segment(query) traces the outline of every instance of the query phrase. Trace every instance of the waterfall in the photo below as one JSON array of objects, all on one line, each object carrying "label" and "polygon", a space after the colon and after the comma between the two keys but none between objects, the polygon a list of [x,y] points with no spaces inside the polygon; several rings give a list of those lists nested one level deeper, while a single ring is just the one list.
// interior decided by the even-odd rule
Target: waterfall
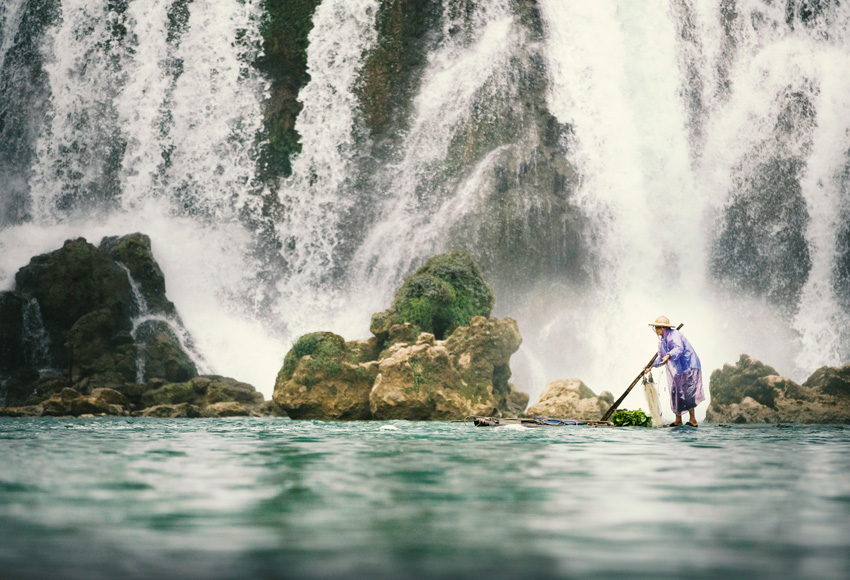
[{"label": "waterfall", "polygon": [[[433,254],[457,247],[469,250],[483,263],[498,295],[495,315],[516,317],[525,342],[514,359],[513,382],[535,399],[550,379],[577,377],[596,391],[620,392],[657,346],[646,324],[662,313],[681,323],[709,372],[748,353],[798,381],[821,365],[849,363],[850,195],[850,4],[755,0],[601,0],[594,2],[484,0],[435,2],[417,36],[393,38],[399,27],[381,25],[391,5],[380,0],[322,0],[316,7],[306,50],[308,81],[297,94],[302,107],[295,124],[302,148],[292,159],[292,176],[268,179],[256,171],[269,84],[252,65],[261,52],[262,3],[257,0],[60,0],[41,28],[26,28],[32,0],[8,0],[0,9],[0,69],[9,82],[26,83],[27,107],[0,105],[9,119],[27,115],[27,122],[0,127],[0,189],[9,192],[0,214],[0,287],[12,287],[14,272],[33,255],[54,249],[71,236],[91,239],[143,230],[151,236],[173,300],[200,353],[219,371],[253,383],[268,396],[282,356],[299,333],[327,329],[352,339],[366,336],[370,314],[386,308],[403,278]],[[386,127],[375,128],[368,91],[402,86]],[[369,60],[409,41],[423,55],[409,71]],[[264,244],[281,252],[260,260],[253,251]],[[39,50],[16,52],[28,38]],[[377,69],[388,84],[369,85]]]},{"label": "waterfall", "polygon": [[213,374],[213,369],[196,347],[190,334],[177,316],[168,316],[152,312],[144,295],[141,286],[133,277],[128,267],[120,262],[116,262],[121,269],[125,271],[130,285],[136,312],[136,316],[131,320],[132,324],[131,336],[136,344],[137,351],[136,370],[136,382],[142,384],[146,383],[144,349],[145,345],[139,342],[139,330],[147,323],[153,322],[159,323],[168,329],[168,333],[178,342],[181,348],[191,359],[200,374]]},{"label": "waterfall", "polygon": [[373,47],[376,37],[374,26],[378,0],[326,0],[319,5],[314,15],[306,66],[312,80],[301,90],[299,98],[305,105],[296,122],[296,129],[302,137],[303,152],[294,159],[292,176],[281,185],[281,201],[288,210],[284,220],[276,226],[289,251],[285,255],[288,266],[287,275],[280,288],[283,304],[287,306],[288,323],[295,332],[308,332],[318,317],[324,317],[340,296],[328,277],[338,261],[336,249],[345,233],[338,230],[342,219],[355,200],[351,175],[356,146],[355,141],[357,102],[354,91],[365,53]]}]

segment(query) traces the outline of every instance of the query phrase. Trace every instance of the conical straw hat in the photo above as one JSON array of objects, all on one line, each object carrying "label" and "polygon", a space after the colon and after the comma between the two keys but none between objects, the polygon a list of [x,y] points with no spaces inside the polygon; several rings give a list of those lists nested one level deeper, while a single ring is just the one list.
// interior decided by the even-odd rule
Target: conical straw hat
[{"label": "conical straw hat", "polygon": [[671,324],[669,320],[666,316],[660,316],[656,318],[655,323],[649,323],[649,325],[655,327],[659,327],[674,328],[674,325]]}]

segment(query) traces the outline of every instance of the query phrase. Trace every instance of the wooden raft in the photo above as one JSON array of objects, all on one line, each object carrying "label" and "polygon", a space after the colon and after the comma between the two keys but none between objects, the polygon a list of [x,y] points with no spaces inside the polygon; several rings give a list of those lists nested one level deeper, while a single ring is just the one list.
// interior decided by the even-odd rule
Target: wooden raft
[{"label": "wooden raft", "polygon": [[459,422],[472,422],[477,427],[493,427],[513,425],[517,425],[525,427],[552,427],[575,426],[602,427],[613,427],[614,425],[608,421],[584,421],[569,419],[542,417],[516,418],[482,417],[479,416],[475,417],[467,417]]}]

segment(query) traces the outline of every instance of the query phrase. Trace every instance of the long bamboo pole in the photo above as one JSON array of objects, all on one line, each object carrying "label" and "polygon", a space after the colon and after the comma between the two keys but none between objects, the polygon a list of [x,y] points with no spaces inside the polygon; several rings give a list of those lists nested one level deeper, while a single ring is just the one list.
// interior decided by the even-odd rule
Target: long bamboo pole
[{"label": "long bamboo pole", "polygon": [[[606,412],[599,421],[608,421],[612,415],[632,389],[644,374],[642,370],[625,391]],[[651,366],[655,361],[659,353],[655,353],[652,357],[647,365],[645,365],[645,368]],[[684,325],[682,322],[675,330],[680,330]]]}]

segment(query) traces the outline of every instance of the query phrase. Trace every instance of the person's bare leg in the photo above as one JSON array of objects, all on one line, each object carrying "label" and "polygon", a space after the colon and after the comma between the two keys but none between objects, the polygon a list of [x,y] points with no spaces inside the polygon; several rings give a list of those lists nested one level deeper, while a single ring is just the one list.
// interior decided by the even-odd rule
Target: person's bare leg
[{"label": "person's bare leg", "polygon": [[689,421],[692,425],[697,426],[698,424],[695,415],[695,409],[691,408],[693,409],[689,409]]},{"label": "person's bare leg", "polygon": [[678,426],[683,424],[681,415],[676,415],[676,418],[673,424],[673,425]]}]

